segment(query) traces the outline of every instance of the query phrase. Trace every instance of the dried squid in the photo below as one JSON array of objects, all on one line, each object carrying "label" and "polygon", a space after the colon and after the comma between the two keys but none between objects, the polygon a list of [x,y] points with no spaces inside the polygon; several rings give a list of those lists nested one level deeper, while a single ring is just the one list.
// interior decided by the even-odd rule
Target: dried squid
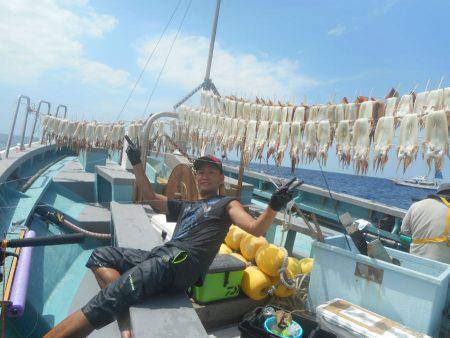
[{"label": "dried squid", "polygon": [[445,110],[439,110],[441,111],[429,112],[425,122],[425,140],[423,144],[424,156],[427,162],[429,169],[431,169],[431,165],[434,159],[435,167],[435,171],[441,171],[444,155],[449,156],[449,142],[447,114]]},{"label": "dried squid", "polygon": [[386,101],[385,115],[386,117],[395,116],[395,113],[397,109],[398,102],[398,98],[396,97],[390,97],[392,98],[387,98]]},{"label": "dried squid", "polygon": [[450,110],[450,87],[448,87],[444,89],[443,105],[443,109],[448,110]]},{"label": "dried squid", "polygon": [[263,151],[268,138],[269,126],[269,121],[260,121],[257,133],[256,148],[256,157],[261,160]]},{"label": "dried squid", "polygon": [[234,141],[233,148],[237,150],[235,151],[241,151],[243,146],[244,138],[245,138],[247,121],[246,121],[243,119],[239,119],[237,123],[237,129],[236,136]]},{"label": "dried squid", "polygon": [[270,124],[269,135],[268,144],[268,148],[266,156],[266,160],[268,161],[269,157],[272,156],[276,159],[275,157],[280,141],[280,122],[272,122],[271,126]]},{"label": "dried squid", "polygon": [[324,165],[326,165],[327,158],[328,154],[328,150],[331,143],[331,128],[329,120],[323,120],[319,122],[317,130],[318,150],[318,160]]},{"label": "dried squid", "polygon": [[302,162],[306,156],[307,162],[311,162],[316,156],[317,152],[317,143],[316,132],[317,126],[316,128],[316,123],[312,121],[308,121],[305,126],[305,141],[303,145],[302,154]]},{"label": "dried squid", "polygon": [[365,101],[360,104],[359,110],[359,114],[358,118],[366,118],[370,121],[373,117],[373,113],[375,105],[375,101]]},{"label": "dried squid", "polygon": [[280,128],[280,140],[277,152],[276,151],[275,162],[276,166],[280,166],[282,161],[284,157],[284,154],[288,146],[290,134],[290,129],[291,123],[289,122],[282,122]]},{"label": "dried squid", "polygon": [[408,94],[401,96],[398,106],[397,111],[395,115],[397,117],[402,117],[413,112],[413,95],[409,94]]},{"label": "dried squid", "polygon": [[381,117],[378,121],[375,132],[374,145],[374,155],[373,168],[377,170],[380,168],[383,172],[384,167],[388,160],[388,154],[392,146],[392,142],[394,135],[394,117],[390,116],[388,117]]},{"label": "dried squid", "polygon": [[398,159],[398,167],[402,161],[403,163],[403,172],[405,172],[410,163],[417,157],[418,143],[418,119],[417,115],[413,114],[408,114],[403,117],[401,122],[400,129],[400,133],[398,143],[397,153]]},{"label": "dried squid", "polygon": [[361,119],[357,119],[354,124],[352,134],[352,143],[353,163],[355,170],[356,174],[366,174],[368,168],[369,154],[370,141],[369,136],[370,129],[369,128],[369,122],[367,118],[363,118]]},{"label": "dried squid", "polygon": [[350,165],[351,158],[350,154],[351,146],[351,124],[350,120],[341,120],[338,125],[336,132],[336,152],[339,162],[342,167],[346,167]]},{"label": "dried squid", "polygon": [[245,166],[250,162],[254,155],[255,146],[256,144],[257,121],[253,120],[249,120],[251,121],[248,121],[246,135],[244,150],[243,158],[243,162]]},{"label": "dried squid", "polygon": [[290,140],[291,146],[290,150],[291,164],[291,172],[293,173],[299,162],[299,153],[302,146],[302,133],[303,123],[301,122],[293,122],[291,128],[291,135]]},{"label": "dried squid", "polygon": [[357,110],[358,106],[354,103],[349,103],[347,104],[346,105],[346,119],[351,121],[355,121],[356,120]]},{"label": "dried squid", "polygon": [[442,105],[443,105],[444,91],[443,89],[436,89],[438,90],[433,90],[428,93],[427,101],[426,105],[426,109],[430,111],[433,110],[437,110],[441,109]]}]

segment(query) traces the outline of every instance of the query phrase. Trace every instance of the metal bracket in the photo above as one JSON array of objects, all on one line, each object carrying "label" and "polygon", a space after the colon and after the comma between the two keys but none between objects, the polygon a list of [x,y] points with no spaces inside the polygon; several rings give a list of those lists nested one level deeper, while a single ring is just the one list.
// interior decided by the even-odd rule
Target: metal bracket
[{"label": "metal bracket", "polygon": [[359,262],[356,262],[355,272],[354,274],[359,277],[363,278],[376,283],[381,284],[383,279],[384,270]]}]

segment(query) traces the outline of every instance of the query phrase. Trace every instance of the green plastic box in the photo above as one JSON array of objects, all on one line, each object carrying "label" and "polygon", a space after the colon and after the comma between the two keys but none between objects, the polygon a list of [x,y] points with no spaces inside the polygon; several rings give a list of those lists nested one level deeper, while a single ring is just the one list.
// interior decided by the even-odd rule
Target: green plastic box
[{"label": "green plastic box", "polygon": [[215,258],[209,268],[202,285],[200,286],[194,286],[189,289],[192,297],[197,303],[202,304],[209,303],[215,301],[231,298],[238,296],[240,291],[240,287],[244,270],[246,267],[245,263],[238,259],[228,254],[218,254]]}]

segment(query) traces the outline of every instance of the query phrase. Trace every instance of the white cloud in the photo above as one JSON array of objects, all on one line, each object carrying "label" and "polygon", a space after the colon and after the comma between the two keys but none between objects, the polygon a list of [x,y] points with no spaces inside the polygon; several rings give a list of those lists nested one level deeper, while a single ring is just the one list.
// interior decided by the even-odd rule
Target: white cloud
[{"label": "white cloud", "polygon": [[[64,1],[60,4],[55,0],[15,0],[0,0],[0,64],[0,81],[7,83],[24,83],[39,79],[47,72],[54,71],[63,72],[63,74],[73,76],[85,83],[113,86],[129,85],[129,76],[127,72],[113,69],[107,65],[87,57],[80,38],[89,37],[99,38],[113,29],[117,24],[117,20],[109,15],[99,14],[85,1]],[[72,11],[68,8],[76,6],[76,11]],[[70,6],[65,8],[63,4]]]},{"label": "white cloud", "polygon": [[[229,94],[235,94],[248,97],[255,95],[261,95],[267,97],[276,97],[282,99],[297,95],[299,90],[317,85],[318,81],[300,72],[300,66],[298,62],[292,59],[284,58],[277,60],[270,60],[263,55],[249,54],[225,50],[216,42],[212,66],[211,77],[220,91]],[[209,39],[203,36],[191,35],[181,35],[177,39],[162,76],[162,81],[169,84],[175,85],[185,90],[189,90],[200,84],[204,77],[209,44]],[[148,67],[148,71],[156,77],[161,68],[175,33],[171,33],[165,36],[161,41],[158,49]],[[146,57],[156,44],[157,38],[145,40],[138,45],[139,58],[138,63],[143,68]]]},{"label": "white cloud", "polygon": [[327,35],[335,37],[340,36],[346,31],[346,27],[344,25],[340,24],[337,25],[329,30],[328,29]]}]

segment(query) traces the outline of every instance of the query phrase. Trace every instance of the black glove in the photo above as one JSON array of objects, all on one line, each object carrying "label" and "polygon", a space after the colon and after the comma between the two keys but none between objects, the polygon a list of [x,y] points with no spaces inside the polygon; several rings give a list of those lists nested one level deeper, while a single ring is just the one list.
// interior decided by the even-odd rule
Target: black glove
[{"label": "black glove", "polygon": [[125,139],[127,140],[128,146],[126,150],[126,153],[131,164],[134,166],[140,163],[141,163],[141,153],[139,147],[135,145],[127,135],[125,135]]},{"label": "black glove", "polygon": [[300,180],[295,183],[294,182],[298,179],[295,177],[282,186],[275,190],[273,194],[269,203],[269,207],[276,211],[279,211],[285,207],[286,207],[287,203],[293,199],[295,192],[295,188],[304,183]]}]

